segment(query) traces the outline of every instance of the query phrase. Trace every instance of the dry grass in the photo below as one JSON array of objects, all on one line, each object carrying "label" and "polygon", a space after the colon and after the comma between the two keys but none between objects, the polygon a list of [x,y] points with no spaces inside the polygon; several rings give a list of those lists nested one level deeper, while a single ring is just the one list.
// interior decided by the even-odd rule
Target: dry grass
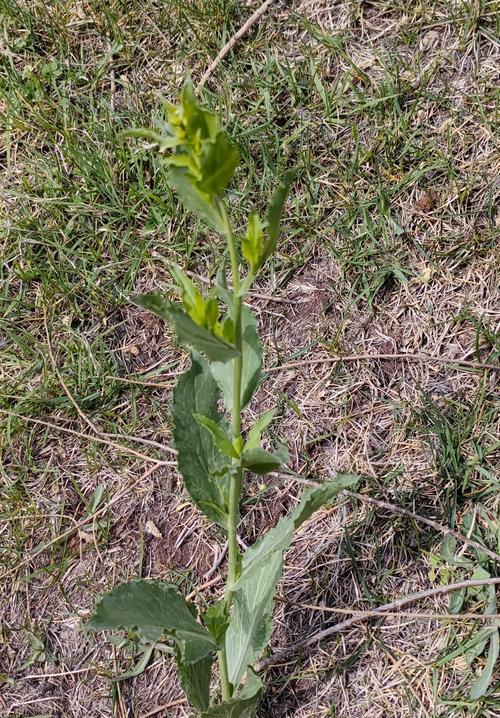
[{"label": "dry grass", "polygon": [[[185,356],[157,320],[125,303],[129,291],[169,286],[164,258],[189,256],[190,267],[205,280],[212,275],[210,238],[197,226],[180,218],[166,192],[159,164],[141,162],[110,142],[114,124],[126,126],[151,110],[156,89],[172,98],[187,69],[198,78],[215,52],[248,14],[244,4],[175,2],[169,10],[132,3],[129,9],[99,3],[55,4],[47,19],[34,3],[35,43],[26,45],[28,21],[10,9],[3,90],[11,120],[4,146],[3,315],[0,340],[1,409],[56,423],[58,430],[1,416],[2,624],[0,713],[11,718],[25,716],[146,718],[156,707],[173,704],[155,715],[191,716],[167,658],[157,652],[141,676],[114,684],[110,678],[130,667],[130,652],[79,630],[99,595],[117,581],[142,576],[171,581],[203,602],[218,595],[223,584],[214,568],[224,549],[224,538],[190,506],[172,466],[154,465],[92,440],[93,431],[74,410],[48,356],[42,309],[47,311],[54,357],[71,395],[100,432],[161,461],[173,458],[146,442],[171,443],[169,407],[172,382],[185,366]],[[323,364],[333,354],[417,354],[498,364],[498,213],[494,86],[498,78],[495,2],[327,2],[280,3],[225,61],[211,81],[242,145],[241,204],[248,205],[274,182],[272,166],[300,161],[306,168],[288,209],[289,231],[274,271],[251,296],[265,343],[265,367],[303,359],[319,361],[268,373],[248,417],[279,404],[275,435],[290,447],[290,467],[302,477],[324,479],[344,469],[366,476],[363,491],[478,536],[498,551],[499,481],[494,477],[498,431],[495,372],[422,360],[376,359]],[[474,621],[451,622],[403,617],[356,626],[305,656],[273,670],[260,714],[272,718],[438,718],[495,717],[500,709],[499,674],[484,701],[468,701],[468,690],[485,657],[468,664],[461,655],[438,669],[434,661],[476,631]],[[304,527],[287,556],[271,647],[275,651],[339,618],[300,604],[363,609],[468,573],[441,558],[438,536],[408,521],[345,498]],[[70,78],[65,96],[73,103],[101,98],[114,105],[109,136],[98,134],[110,119],[100,105],[84,114],[85,135],[78,112],[71,119],[83,141],[70,152],[62,128],[49,129],[53,111],[48,90],[25,89],[54,56],[76,67],[81,52],[88,75]],[[249,544],[295,504],[301,481],[284,476],[249,483],[241,539]],[[103,160],[97,168],[84,163],[87,142]],[[414,608],[444,614],[445,599]],[[16,90],[10,65],[23,75]],[[88,440],[64,432],[64,428],[84,432]],[[104,509],[98,518],[85,520],[95,509]]]}]

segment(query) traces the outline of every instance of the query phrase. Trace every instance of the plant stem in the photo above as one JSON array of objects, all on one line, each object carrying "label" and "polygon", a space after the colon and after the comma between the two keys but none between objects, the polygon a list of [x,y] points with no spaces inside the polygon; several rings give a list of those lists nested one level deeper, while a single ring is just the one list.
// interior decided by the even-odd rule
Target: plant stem
[{"label": "plant stem", "polygon": [[[221,204],[220,208],[226,227],[226,237],[230,257],[233,289],[232,304],[232,318],[234,326],[234,344],[239,353],[233,363],[233,403],[231,413],[231,433],[235,444],[241,437],[241,387],[243,362],[242,329],[242,297],[238,296],[240,287],[239,265],[235,242],[224,206]],[[232,472],[229,497],[228,538],[228,573],[224,597],[227,611],[230,610],[232,599],[232,587],[237,579],[240,554],[237,539],[237,530],[239,519],[239,507],[243,478],[243,471],[240,458],[234,458],[232,464]],[[230,698],[232,693],[228,670],[226,651],[224,647],[219,653],[219,664],[221,676],[222,697],[225,701]]]},{"label": "plant stem", "polygon": [[[229,505],[228,550],[228,577],[226,589],[226,602],[229,609],[231,601],[231,588],[237,577],[239,552],[237,541],[237,528],[239,517],[239,506],[242,484],[243,473],[240,458],[235,458],[232,467],[233,473],[230,484]],[[241,308],[242,304],[241,297],[233,296],[233,316],[235,335],[235,344],[240,353],[234,362],[233,385],[233,404],[231,416],[231,427],[233,440],[239,439],[241,435],[241,388],[242,366]]]}]

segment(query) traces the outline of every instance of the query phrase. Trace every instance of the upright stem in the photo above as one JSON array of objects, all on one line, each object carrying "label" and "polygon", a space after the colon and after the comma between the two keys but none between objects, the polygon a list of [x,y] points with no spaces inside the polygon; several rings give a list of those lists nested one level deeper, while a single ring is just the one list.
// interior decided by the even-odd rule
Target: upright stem
[{"label": "upright stem", "polygon": [[[241,493],[243,473],[240,458],[235,458],[232,467],[233,473],[230,484],[229,503],[228,550],[228,578],[226,588],[226,602],[230,608],[232,584],[237,580],[239,552],[237,540],[237,528],[239,517],[239,505]],[[238,440],[241,435],[241,392],[242,358],[241,315],[242,297],[233,296],[233,317],[235,337],[235,344],[240,353],[234,362],[233,379],[233,403],[231,417],[231,429],[233,439]]]},{"label": "upright stem", "polygon": [[[239,353],[233,364],[233,403],[231,413],[231,433],[234,441],[241,439],[241,389],[243,358],[242,335],[242,297],[238,296],[240,287],[239,266],[235,242],[224,206],[220,204],[220,209],[226,228],[226,235],[231,265],[233,292],[231,315],[234,327],[234,344]],[[239,519],[239,506],[241,494],[243,477],[243,471],[240,458],[234,458],[232,464],[232,474],[230,483],[228,529],[228,573],[225,591],[225,601],[228,612],[232,602],[232,588],[238,576],[239,552],[237,538],[237,530]],[[219,663],[221,675],[222,699],[226,700],[231,697],[232,691],[229,679],[226,650],[223,648],[219,653]]]}]

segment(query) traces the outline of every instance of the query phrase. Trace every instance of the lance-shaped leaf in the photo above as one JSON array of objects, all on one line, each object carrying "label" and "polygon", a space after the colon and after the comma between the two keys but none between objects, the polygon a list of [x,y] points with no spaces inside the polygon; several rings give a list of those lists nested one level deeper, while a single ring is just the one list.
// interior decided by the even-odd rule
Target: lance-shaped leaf
[{"label": "lance-shaped leaf", "polygon": [[280,225],[284,204],[288,195],[289,189],[297,174],[297,170],[292,170],[285,173],[284,177],[272,197],[267,207],[266,214],[266,221],[267,239],[264,244],[262,253],[259,264],[260,269],[276,248],[280,230]]},{"label": "lance-shaped leaf", "polygon": [[207,142],[202,145],[200,161],[200,166],[201,178],[198,184],[199,188],[210,195],[215,195],[220,196],[226,188],[233,175],[238,162],[238,153],[236,148],[230,140],[225,132],[221,130],[213,140]]},{"label": "lance-shaped leaf", "polygon": [[186,208],[194,213],[208,224],[212,228],[219,232],[223,233],[227,230],[225,223],[212,196],[198,187],[193,177],[185,167],[180,167],[171,165],[168,172],[167,179],[170,185],[176,192],[181,202]]},{"label": "lance-shaped leaf", "polygon": [[252,274],[256,274],[259,268],[263,244],[263,230],[258,213],[254,211],[249,215],[246,233],[241,242],[241,250],[244,257],[247,261],[251,270]]},{"label": "lance-shaped leaf", "polygon": [[263,688],[262,680],[251,670],[249,669],[246,683],[238,690],[236,695],[231,699],[220,704],[211,706],[209,709],[201,714],[201,718],[254,718],[256,710]]},{"label": "lance-shaped leaf", "polygon": [[199,414],[193,414],[194,417],[198,424],[204,428],[210,433],[217,448],[230,458],[238,458],[238,453],[234,447],[230,438],[226,430],[221,427],[217,422],[210,418]]},{"label": "lance-shaped leaf", "polygon": [[287,449],[283,446],[274,453],[269,452],[260,447],[245,450],[242,456],[242,465],[254,474],[263,475],[275,471],[287,461],[288,455]]},{"label": "lance-shaped leaf", "polygon": [[320,507],[345,488],[353,488],[357,483],[358,477],[354,475],[339,475],[336,479],[317,488],[308,490],[304,493],[299,504],[290,517],[283,518],[243,555],[241,576],[233,586],[233,612],[225,639],[229,670],[229,679],[233,685],[238,685],[248,666],[256,660],[268,643],[272,626],[271,619],[275,589],[282,572],[284,551],[290,546],[294,531]]},{"label": "lance-shaped leaf", "polygon": [[229,489],[229,477],[228,458],[216,446],[211,434],[195,420],[195,414],[205,417],[225,431],[224,421],[217,409],[220,392],[207,364],[199,354],[193,354],[191,368],[181,376],[173,394],[173,403],[172,410],[174,421],[173,436],[178,453],[177,462],[187,490],[196,505],[212,521],[227,529]]},{"label": "lance-shaped leaf", "polygon": [[[243,343],[242,362],[241,401],[241,408],[244,409],[249,403],[258,384],[261,375],[262,361],[262,347],[257,333],[255,315],[244,306],[242,312],[242,339]],[[234,361],[213,361],[210,370],[222,389],[226,408],[230,411],[233,405],[233,373]]]},{"label": "lance-shaped leaf", "polygon": [[117,585],[97,603],[93,616],[83,627],[88,630],[112,630],[121,629],[125,630],[138,629],[142,635],[150,640],[158,640],[165,632],[174,639],[183,663],[195,663],[217,649],[217,643],[206,629],[197,622],[187,602],[173,586],[163,583],[158,583],[142,580]]},{"label": "lance-shaped leaf", "polygon": [[229,623],[229,618],[227,604],[225,600],[221,600],[208,608],[203,617],[204,624],[216,641],[219,642],[223,639]]},{"label": "lance-shaped leaf", "polygon": [[183,661],[178,651],[176,651],[176,662],[182,687],[189,701],[194,708],[200,711],[204,711],[208,708],[210,700],[210,689],[211,669],[214,657],[210,654],[195,663],[187,663]]},{"label": "lance-shaped leaf", "polygon": [[276,409],[273,409],[266,412],[256,421],[250,429],[245,444],[245,451],[249,451],[251,449],[255,449],[259,446],[262,434],[271,423],[276,415]]},{"label": "lance-shaped leaf", "polygon": [[155,294],[135,295],[132,300],[135,304],[153,312],[173,325],[175,329],[180,342],[189,344],[199,351],[203,352],[212,360],[223,363],[229,361],[239,354],[236,348],[223,339],[217,336],[202,326],[197,324],[173,302],[167,301]]},{"label": "lance-shaped leaf", "polygon": [[[494,678],[495,670],[498,666],[498,660],[500,652],[500,621],[497,620],[492,623],[486,662],[481,672],[472,685],[470,691],[470,699],[476,700],[487,694],[490,684]],[[484,611],[484,615],[491,615],[496,613],[497,607],[497,599],[495,586],[486,586],[481,592],[487,596],[487,604]],[[485,569],[478,567],[474,572],[471,578],[476,579],[490,578],[490,574]]]}]

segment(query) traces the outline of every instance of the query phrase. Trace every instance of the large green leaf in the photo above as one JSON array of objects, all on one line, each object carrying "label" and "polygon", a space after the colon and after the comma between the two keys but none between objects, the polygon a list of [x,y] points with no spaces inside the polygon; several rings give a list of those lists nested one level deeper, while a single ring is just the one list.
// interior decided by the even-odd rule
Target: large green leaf
[{"label": "large green leaf", "polygon": [[185,663],[195,663],[217,649],[217,643],[206,629],[197,622],[187,602],[173,586],[163,583],[157,583],[144,580],[139,580],[117,585],[99,601],[91,618],[84,626],[86,630],[112,630],[121,629],[125,630],[138,629],[146,639],[157,641],[164,632],[175,639],[180,656]]},{"label": "large green leaf", "polygon": [[[262,361],[262,347],[257,332],[255,315],[244,306],[242,312],[242,338],[243,342],[241,394],[241,405],[243,409],[248,405],[258,384],[261,375]],[[233,371],[234,361],[214,361],[211,365],[212,373],[222,389],[226,408],[230,411],[233,405]]]},{"label": "large green leaf", "polygon": [[275,589],[282,572],[284,551],[290,546],[294,531],[321,506],[345,488],[352,488],[357,484],[358,476],[347,474],[342,475],[318,488],[305,491],[299,504],[290,517],[283,518],[243,555],[241,576],[233,586],[233,611],[231,621],[225,639],[229,670],[229,678],[233,685],[238,685],[248,666],[256,660],[268,643],[272,627],[271,618]]},{"label": "large green leaf", "polygon": [[174,166],[170,165],[167,178],[170,185],[176,192],[180,200],[184,206],[206,222],[212,228],[220,232],[224,233],[226,229],[225,224],[210,194],[200,189],[197,185],[196,181],[186,168]]},{"label": "large green leaf", "polygon": [[228,503],[230,474],[224,470],[230,461],[216,446],[210,433],[194,419],[194,414],[206,417],[214,422],[223,429],[225,428],[223,417],[219,414],[217,408],[220,392],[207,364],[199,354],[193,354],[190,369],[181,376],[173,394],[172,410],[174,421],[173,435],[178,455],[178,468],[184,480],[186,488],[194,502],[209,519],[227,529]]},{"label": "large green leaf", "polygon": [[296,170],[287,171],[278,187],[271,198],[266,210],[266,221],[267,239],[264,245],[259,264],[260,269],[274,251],[277,245],[280,229],[280,225],[284,204],[288,195],[289,189],[297,174]]},{"label": "large green leaf", "polygon": [[180,655],[176,651],[176,662],[182,687],[191,705],[199,711],[203,711],[208,708],[210,700],[210,689],[211,669],[214,655],[210,654],[195,663],[185,663]]},{"label": "large green leaf", "polygon": [[259,677],[250,669],[247,675],[247,680],[234,697],[228,701],[220,704],[211,706],[209,709],[201,714],[201,718],[253,718],[263,689],[263,684]]},{"label": "large green leaf", "polygon": [[223,363],[229,361],[238,355],[238,351],[232,345],[196,323],[174,303],[163,299],[158,294],[148,294],[132,296],[132,302],[156,314],[173,325],[175,329],[180,342],[190,344],[196,349],[205,353],[210,359]]}]

